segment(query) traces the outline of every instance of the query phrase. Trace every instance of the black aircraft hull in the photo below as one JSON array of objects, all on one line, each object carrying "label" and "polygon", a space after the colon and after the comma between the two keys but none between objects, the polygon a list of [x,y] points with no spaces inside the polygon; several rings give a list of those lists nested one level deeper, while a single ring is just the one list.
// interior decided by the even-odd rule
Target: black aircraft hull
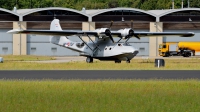
[{"label": "black aircraft hull", "polygon": [[98,59],[102,61],[112,61],[119,60],[123,60],[127,61],[125,60],[130,60],[137,55],[138,52],[133,52],[135,53],[126,53],[113,56],[103,57],[94,57],[92,58]]}]

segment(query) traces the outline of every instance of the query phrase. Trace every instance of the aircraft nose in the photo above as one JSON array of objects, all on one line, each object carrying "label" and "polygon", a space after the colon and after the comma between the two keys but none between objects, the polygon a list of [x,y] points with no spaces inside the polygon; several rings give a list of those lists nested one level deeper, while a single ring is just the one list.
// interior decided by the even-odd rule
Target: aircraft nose
[{"label": "aircraft nose", "polygon": [[134,49],[133,54],[136,55],[139,53],[138,49]]},{"label": "aircraft nose", "polygon": [[132,53],[135,55],[136,55],[140,52],[136,50]]}]

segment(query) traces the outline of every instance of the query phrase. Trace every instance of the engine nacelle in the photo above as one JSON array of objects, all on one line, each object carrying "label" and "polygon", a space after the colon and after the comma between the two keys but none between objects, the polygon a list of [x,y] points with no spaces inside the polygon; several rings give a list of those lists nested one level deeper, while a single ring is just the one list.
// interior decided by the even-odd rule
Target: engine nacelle
[{"label": "engine nacelle", "polygon": [[104,38],[109,36],[111,32],[110,31],[108,28],[99,28],[101,29],[97,29],[94,31],[98,33],[98,37],[100,38]]},{"label": "engine nacelle", "polygon": [[125,39],[126,39],[134,35],[134,33],[133,29],[129,28],[124,28],[126,29],[121,29],[117,31],[120,32],[122,37]]}]

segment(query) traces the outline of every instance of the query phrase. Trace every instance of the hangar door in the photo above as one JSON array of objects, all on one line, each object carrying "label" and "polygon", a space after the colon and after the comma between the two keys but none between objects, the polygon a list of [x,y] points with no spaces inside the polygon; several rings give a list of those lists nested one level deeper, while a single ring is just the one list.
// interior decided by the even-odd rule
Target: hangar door
[{"label": "hangar door", "polygon": [[0,29],[0,55],[11,55],[13,52],[13,39],[12,34],[5,33],[8,31],[12,29]]},{"label": "hangar door", "polygon": [[183,37],[173,36],[167,37],[163,37],[163,42],[179,42],[183,41],[194,42],[200,42],[200,30],[164,30],[164,32],[194,32],[195,34],[195,36],[191,37]]}]

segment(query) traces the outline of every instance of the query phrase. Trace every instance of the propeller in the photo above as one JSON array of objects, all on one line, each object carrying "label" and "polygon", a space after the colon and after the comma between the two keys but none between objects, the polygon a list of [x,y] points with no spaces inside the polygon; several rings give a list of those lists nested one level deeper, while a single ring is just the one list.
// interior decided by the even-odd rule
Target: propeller
[{"label": "propeller", "polygon": [[133,20],[131,20],[131,28],[134,29],[133,24]]},{"label": "propeller", "polygon": [[109,37],[113,43],[115,43],[110,31],[111,28],[113,24],[113,21],[111,21],[109,28],[110,29],[106,29],[105,32],[106,35],[109,36]]},{"label": "propeller", "polygon": [[114,40],[109,29],[106,29],[105,32],[106,35],[109,36],[109,37],[114,44]]},{"label": "propeller", "polygon": [[113,21],[111,21],[109,28],[110,30],[113,24]]},{"label": "propeller", "polygon": [[[135,34],[133,30],[134,30],[133,24],[133,20],[131,20],[131,26],[132,30],[129,31],[129,35],[132,36],[133,36],[140,40],[140,37],[139,36]],[[130,35],[131,34],[133,35]]]}]

